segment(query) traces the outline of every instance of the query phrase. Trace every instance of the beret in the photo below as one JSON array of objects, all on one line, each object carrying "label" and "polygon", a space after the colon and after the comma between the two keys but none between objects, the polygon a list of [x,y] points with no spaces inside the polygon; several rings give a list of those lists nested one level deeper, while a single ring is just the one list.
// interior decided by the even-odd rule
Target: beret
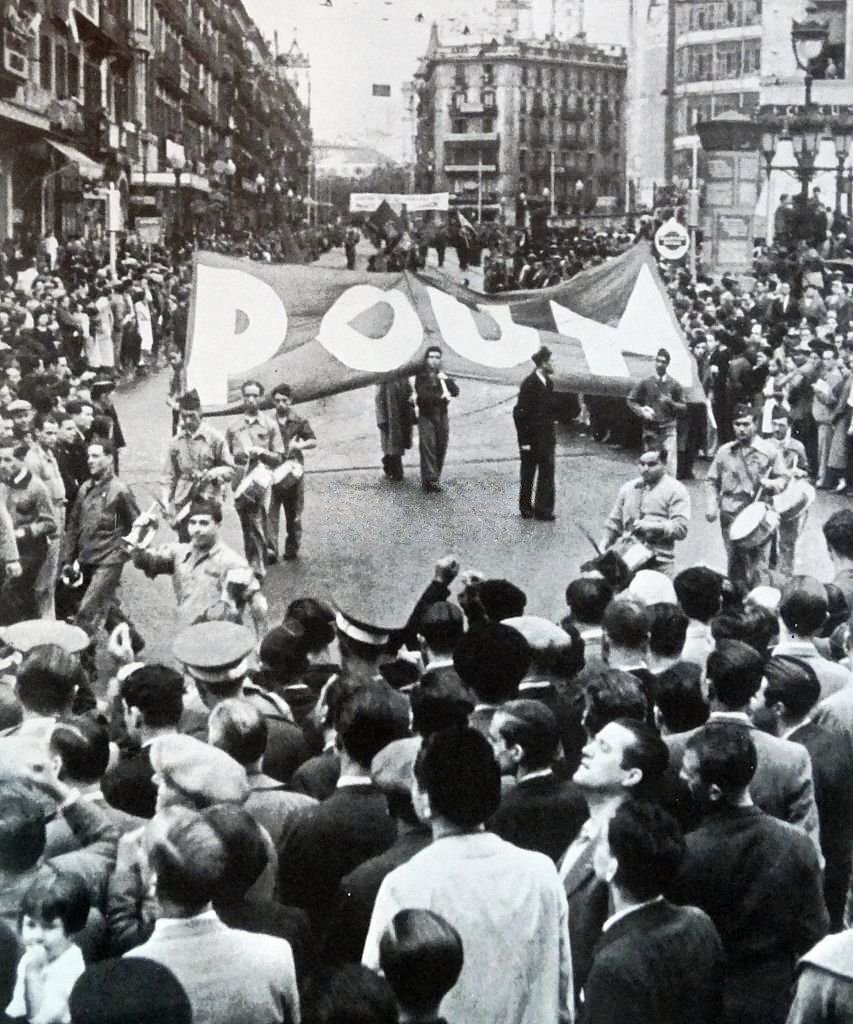
[{"label": "beret", "polygon": [[217,803],[244,803],[249,791],[245,769],[226,753],[190,736],[179,734],[171,734],[155,738],[150,747],[150,760],[155,773],[160,775],[174,788],[201,807]]},{"label": "beret", "polygon": [[627,594],[642,601],[648,605],[660,603],[677,604],[677,598],[673,584],[670,579],[663,574],[652,570],[640,570],[633,578],[627,590]]},{"label": "beret", "polygon": [[535,616],[519,616],[503,620],[503,624],[519,631],[526,640],[532,650],[537,651],[545,650],[551,647],[571,647],[571,637],[561,628],[543,617]]}]

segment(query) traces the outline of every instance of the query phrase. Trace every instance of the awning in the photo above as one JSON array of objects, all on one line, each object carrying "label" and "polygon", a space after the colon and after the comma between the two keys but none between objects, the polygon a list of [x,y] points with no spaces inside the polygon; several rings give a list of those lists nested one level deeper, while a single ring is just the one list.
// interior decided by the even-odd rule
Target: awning
[{"label": "awning", "polygon": [[67,163],[75,164],[81,177],[90,181],[101,181],[104,174],[104,166],[93,160],[85,154],[71,146],[52,139],[47,139],[48,144],[65,158]]}]

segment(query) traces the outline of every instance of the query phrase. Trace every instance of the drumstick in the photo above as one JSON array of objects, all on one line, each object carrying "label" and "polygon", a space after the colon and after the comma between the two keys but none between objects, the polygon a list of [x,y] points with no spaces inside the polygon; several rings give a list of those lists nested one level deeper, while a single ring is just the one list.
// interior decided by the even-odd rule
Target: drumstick
[{"label": "drumstick", "polygon": [[578,523],[575,523],[577,527],[591,544],[596,552],[596,555],[601,555],[601,551],[597,543],[593,537],[585,527]]}]

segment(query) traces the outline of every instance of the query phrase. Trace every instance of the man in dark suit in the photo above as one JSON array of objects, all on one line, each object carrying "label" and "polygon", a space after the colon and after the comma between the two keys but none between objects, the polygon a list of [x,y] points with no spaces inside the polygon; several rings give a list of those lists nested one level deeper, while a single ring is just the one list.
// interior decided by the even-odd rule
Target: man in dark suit
[{"label": "man in dark suit", "polygon": [[334,794],[315,806],[296,812],[279,848],[279,876],[278,897],[284,904],[301,907],[309,913],[319,939],[327,926],[342,878],[366,860],[384,851],[394,842],[396,831],[385,796],[372,782],[369,773],[373,757],[390,742],[405,735],[393,693],[385,683],[365,683],[344,697],[336,715],[337,734],[336,743],[340,759],[340,776]]},{"label": "man in dark suit", "polygon": [[777,294],[768,305],[766,321],[770,338],[776,343],[780,343],[789,325],[798,325],[800,320],[799,302],[791,296],[791,287],[789,283],[784,281],[780,283]]},{"label": "man in dark suit", "polygon": [[501,804],[489,822],[490,829],[504,839],[520,847],[544,853],[556,863],[577,835],[588,815],[586,801],[580,789],[574,782],[557,778],[552,767],[558,751],[560,740],[556,717],[546,705],[537,700],[521,699],[507,702],[497,711],[490,724],[489,738],[503,775],[515,777],[516,785],[502,793]]},{"label": "man in dark suit", "polygon": [[[521,466],[519,501],[520,514],[523,518],[554,521],[555,487],[555,453],[556,439],[554,423],[553,374],[552,352],[543,345],[532,357],[536,368],[521,384],[517,403],[513,412],[520,452]],[[534,480],[536,484],[535,500],[533,496]]]},{"label": "man in dark suit", "polygon": [[811,759],[820,828],[821,847],[825,861],[824,878],[824,896],[833,932],[844,928],[844,910],[851,877],[851,858],[853,854],[853,760],[849,747],[841,737],[823,728],[811,719],[811,714],[820,699],[821,685],[811,664],[793,657],[773,656],[765,665],[762,689],[758,696],[763,705],[755,708],[756,722],[766,723],[768,731],[805,747]]},{"label": "man in dark suit", "polygon": [[183,714],[183,678],[174,670],[161,664],[148,664],[137,668],[120,681],[120,700],[119,719],[123,715],[128,741],[117,764],[106,772],[101,782],[101,789],[108,804],[117,809],[138,817],[149,818],[154,817],[157,793],[150,757],[150,745],[158,736],[176,733]]},{"label": "man in dark suit", "polygon": [[609,886],[614,913],[605,921],[585,987],[581,1021],[597,1024],[718,1024],[721,1012],[725,955],[720,937],[710,918],[698,908],[673,906],[661,894],[681,864],[685,843],[676,821],[656,804],[629,800],[618,807],[598,845],[595,856],[595,874]]},{"label": "man in dark suit", "polygon": [[676,902],[698,906],[708,914],[719,931],[728,959],[721,1024],[784,1024],[788,1012],[796,960],[826,933],[829,921],[823,899],[819,858],[811,842],[797,829],[764,813],[753,803],[749,787],[759,761],[753,731],[731,721],[713,721],[691,736],[685,751],[681,771],[703,816],[700,826],[687,836],[687,854],[669,893]]},{"label": "man in dark suit", "polygon": [[371,774],[375,784],[386,796],[390,813],[395,823],[397,838],[387,850],[365,861],[344,877],[339,887],[336,904],[327,932],[323,956],[324,964],[360,963],[377,894],[385,877],[396,868],[407,862],[432,841],[432,833],[428,822],[421,821],[416,814],[411,795],[414,765],[420,746],[420,738],[411,737],[389,745],[377,754],[372,763]]},{"label": "man in dark suit", "polygon": [[607,885],[594,874],[593,859],[597,845],[615,811],[624,801],[634,798],[653,796],[667,768],[668,758],[665,745],[655,731],[643,721],[618,717],[599,726],[583,751],[581,763],[573,778],[587,801],[591,815],[561,859],[559,869],[569,903],[569,928],[576,999],[578,1003],[592,963],[592,954],[603,924],[612,912]]},{"label": "man in dark suit", "polygon": [[[709,722],[722,721],[736,724],[750,734],[758,752],[757,767],[749,787],[752,800],[764,812],[798,827],[812,840],[816,852],[820,855],[820,843],[818,813],[815,801],[812,768],[808,753],[799,745],[756,729],[749,715],[750,703],[760,689],[765,663],[752,647],[738,640],[719,640],[708,658],[706,670],[710,711]],[[664,737],[670,753],[671,768],[676,772],[680,770],[687,744],[698,730]]]}]

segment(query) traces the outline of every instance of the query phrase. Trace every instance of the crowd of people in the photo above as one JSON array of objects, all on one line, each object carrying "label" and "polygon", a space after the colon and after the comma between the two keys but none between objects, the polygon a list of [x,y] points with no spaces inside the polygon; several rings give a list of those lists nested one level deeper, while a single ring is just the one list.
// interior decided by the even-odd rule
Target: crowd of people
[{"label": "crowd of people", "polygon": [[[224,432],[208,423],[183,374],[187,293],[185,264],[122,250],[117,284],[103,267],[108,253],[72,245],[42,253],[43,265],[4,263],[0,400],[0,562],[0,1013],[28,1024],[287,1022],[291,1024],[494,1024],[842,1024],[853,1019],[853,514],[844,507],[820,523],[834,579],[797,574],[794,555],[810,493],[751,547],[742,546],[734,522],[760,495],[784,495],[793,484],[846,489],[853,335],[847,286],[810,253],[746,280],[692,281],[680,270],[663,271],[708,397],[708,418],[695,419],[659,350],[653,371],[618,407],[585,400],[592,432],[640,447],[640,478],[625,483],[603,528],[600,556],[570,573],[562,608],[530,608],[520,580],[487,579],[449,555],[439,560],[405,621],[380,627],[355,599],[332,608],[317,594],[296,595],[272,627],[263,590],[267,565],[300,554],[304,456],[317,440],[282,383],[267,397],[260,381],[242,383],[242,412]],[[121,425],[110,396],[119,380],[155,365],[168,358],[173,425],[157,502],[143,511],[119,471]],[[541,348],[521,389],[514,414],[520,454],[519,515],[546,523],[555,520],[552,352]],[[425,422],[420,452],[423,489],[439,490],[451,402],[458,389],[431,348],[412,392],[405,380],[397,396]],[[124,570],[172,577],[178,631],[171,664],[150,661],[118,589]],[[729,556],[727,575],[702,566],[678,570],[675,549],[692,524],[685,485],[685,438],[708,456],[706,519],[720,521]],[[402,450],[376,396],[386,476],[400,478]],[[240,521],[244,552],[234,552],[219,535],[229,490]],[[148,308],[152,342],[136,342],[139,302]],[[626,538],[643,540],[644,562],[634,565]],[[154,528],[165,519],[175,539],[155,543]]]}]

